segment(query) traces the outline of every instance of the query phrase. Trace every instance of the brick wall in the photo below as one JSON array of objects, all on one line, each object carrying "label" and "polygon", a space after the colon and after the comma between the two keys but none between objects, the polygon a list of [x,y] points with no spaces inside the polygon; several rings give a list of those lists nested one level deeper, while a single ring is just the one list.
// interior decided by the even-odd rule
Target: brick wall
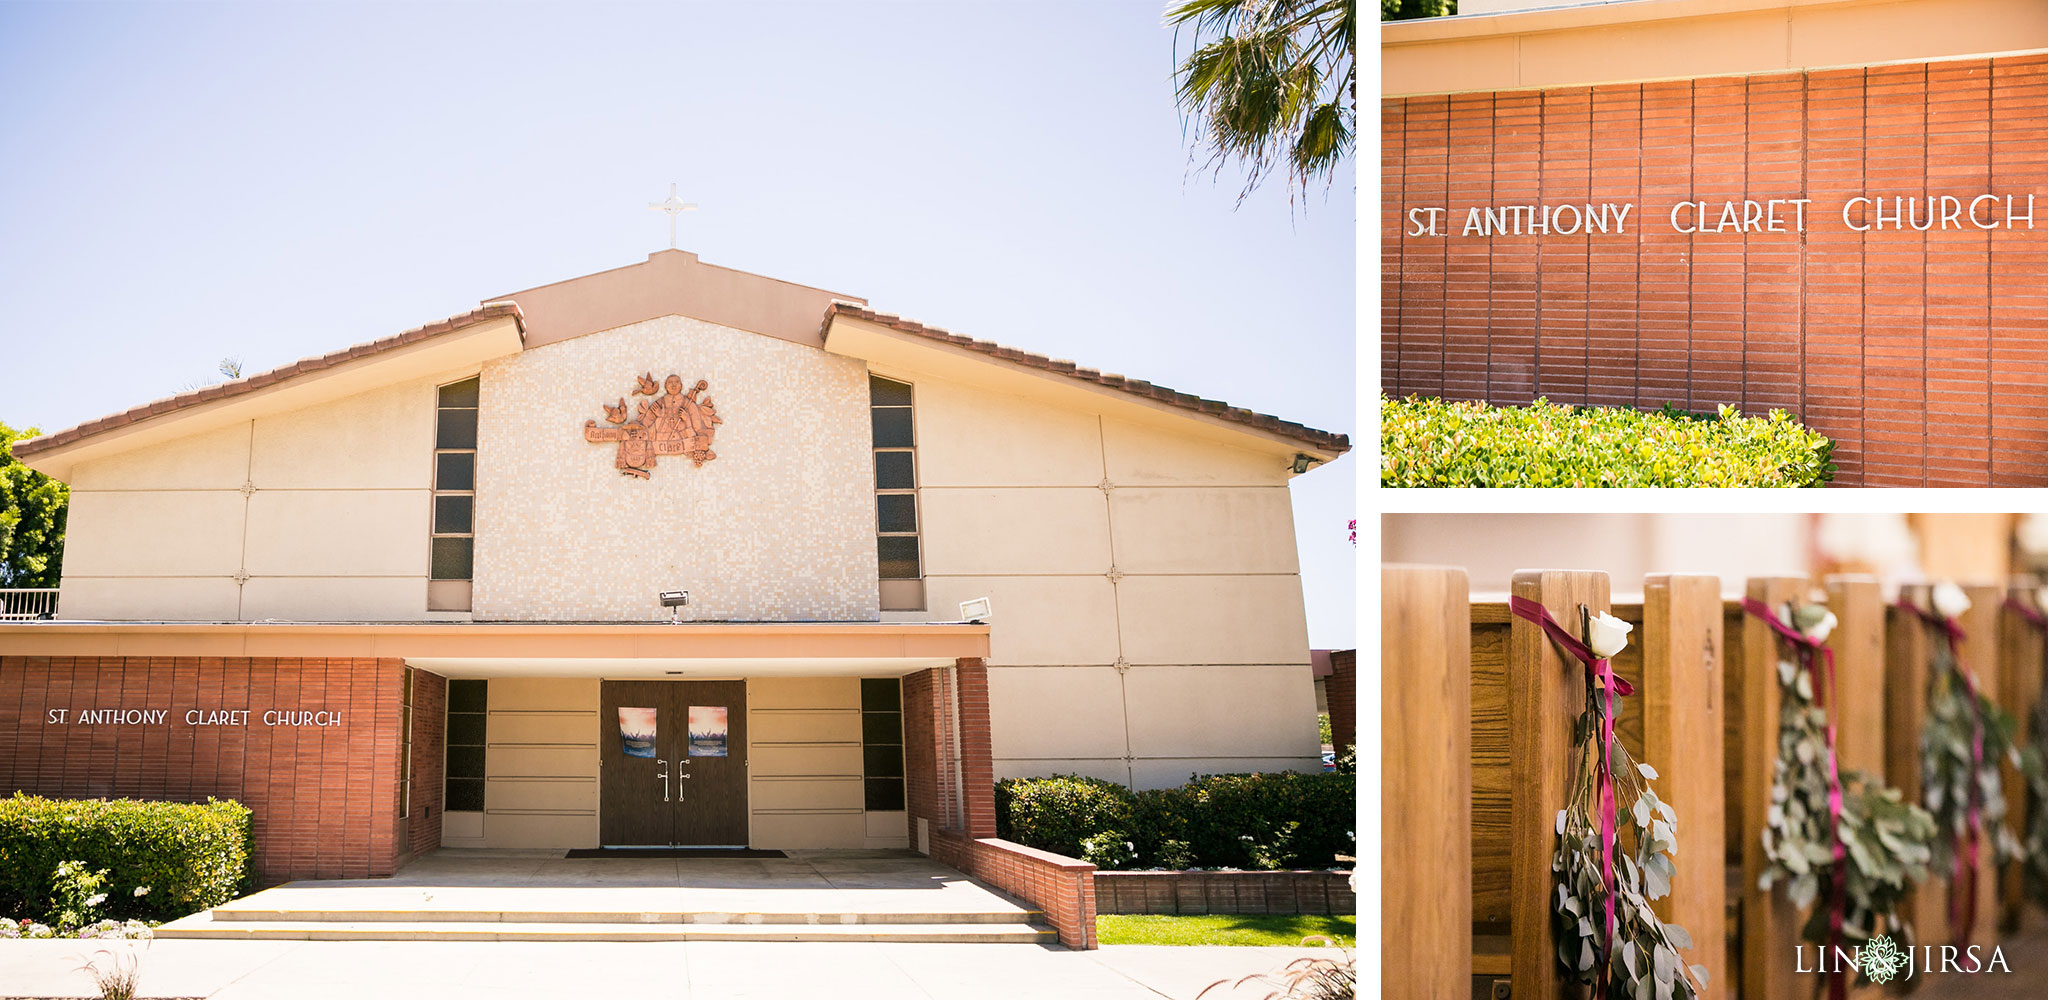
[{"label": "brick wall", "polygon": [[1331,675],[1324,680],[1326,697],[1330,716],[1334,751],[1341,756],[1346,746],[1356,746],[1356,712],[1355,695],[1356,673],[1356,650],[1338,650],[1331,653]]},{"label": "brick wall", "polygon": [[413,710],[411,811],[407,821],[407,840],[410,853],[418,854],[438,848],[441,843],[443,812],[447,679],[425,670],[409,668],[413,677]]},{"label": "brick wall", "polygon": [[[2048,358],[2035,329],[2048,304],[2048,142],[2036,124],[2048,98],[2048,54],[2017,57],[1637,84],[1386,99],[1382,117],[1383,386],[1388,392],[1519,403],[1543,395],[1557,402],[1709,410],[1726,403],[1753,413],[1784,407],[1836,441],[1842,484],[2044,486],[2048,477]],[[2038,224],[1985,231],[1972,226],[1856,232],[1843,222],[1842,206],[1853,196],[1973,196],[2037,194]],[[1634,202],[1624,233],[1529,236],[1459,235],[1468,207]],[[1811,198],[1806,232],[1676,233],[1668,217],[1677,202]],[[1408,236],[1408,208],[1446,206],[1449,236]]]},{"label": "brick wall", "polygon": [[[912,845],[917,845],[919,820],[928,824],[931,857],[1022,899],[1041,910],[1069,948],[1096,948],[1094,865],[997,839],[986,666],[978,658],[959,659],[952,670],[930,669],[903,677],[907,823]],[[963,808],[956,806],[953,779],[956,756]],[[959,717],[955,725],[950,719],[957,701]]]},{"label": "brick wall", "polygon": [[994,785],[987,671],[981,658],[958,659],[956,670],[960,719],[959,729],[960,779],[964,791],[965,831],[970,838],[995,837]]},{"label": "brick wall", "polygon": [[[260,881],[390,875],[405,852],[398,815],[403,665],[398,659],[289,659],[26,657],[0,656],[0,789],[59,797],[124,797],[199,802],[210,796],[235,799],[253,809],[253,867]],[[78,712],[95,708],[166,711],[162,723],[77,724]],[[341,712],[341,725],[266,727],[262,715],[269,710]],[[186,711],[249,710],[246,724],[190,725]],[[49,722],[50,710],[66,712],[65,724]]]},{"label": "brick wall", "polygon": [[1059,935],[1060,942],[1070,948],[1089,950],[1097,947],[1095,865],[997,838],[966,838],[953,831],[932,834],[932,857],[990,884],[1037,907]]},{"label": "brick wall", "polygon": [[929,669],[902,677],[907,835],[913,848],[918,846],[919,822],[922,818],[933,831],[944,827],[946,813],[942,811],[946,796],[942,792],[938,762],[949,757],[942,741],[943,726],[938,707],[941,669]]},{"label": "brick wall", "polygon": [[1348,871],[1267,871],[1245,872],[1171,871],[1097,872],[1092,876],[1099,912],[1114,914],[1280,914],[1347,915],[1356,914],[1356,900]]}]

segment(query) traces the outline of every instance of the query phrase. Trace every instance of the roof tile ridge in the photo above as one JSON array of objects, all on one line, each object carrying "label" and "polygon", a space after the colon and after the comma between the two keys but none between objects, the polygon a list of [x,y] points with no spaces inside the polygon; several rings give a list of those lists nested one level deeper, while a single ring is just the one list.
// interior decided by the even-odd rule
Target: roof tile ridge
[{"label": "roof tile ridge", "polygon": [[999,343],[968,337],[864,305],[835,301],[828,306],[820,326],[821,339],[835,317],[843,315],[872,322],[906,333],[962,347],[998,358],[1160,401],[1173,406],[1279,433],[1315,446],[1343,452],[1350,450],[1349,435],[1316,429],[1297,422],[1118,374],[1101,371]]},{"label": "roof tile ridge", "polygon": [[235,379],[168,395],[49,434],[15,442],[12,448],[14,455],[32,454],[62,446],[99,432],[187,407],[249,392],[295,376],[326,368],[505,315],[513,318],[524,336],[524,317],[516,303],[501,301],[488,302],[466,312],[321,355],[303,357],[291,363]]}]

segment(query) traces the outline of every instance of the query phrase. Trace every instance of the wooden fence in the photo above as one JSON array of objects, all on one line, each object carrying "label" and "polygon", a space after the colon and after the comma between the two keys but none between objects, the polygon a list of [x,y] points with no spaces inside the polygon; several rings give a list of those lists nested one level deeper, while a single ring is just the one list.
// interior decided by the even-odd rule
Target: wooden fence
[{"label": "wooden fence", "polygon": [[[1382,572],[1383,984],[1388,997],[1449,998],[1511,994],[1517,1000],[1552,1000],[1569,993],[1555,968],[1552,925],[1554,817],[1567,798],[1571,728],[1584,700],[1583,668],[1503,603],[1471,602],[1464,572],[1454,568],[1389,566]],[[1659,574],[1642,581],[1642,603],[1613,605],[1604,572],[1547,570],[1517,573],[1512,594],[1542,604],[1559,622],[1576,622],[1580,605],[1614,614],[1636,626],[1614,669],[1637,689],[1618,717],[1617,732],[1630,753],[1659,772],[1654,788],[1679,816],[1674,892],[1655,905],[1661,919],[1686,927],[1695,944],[1684,960],[1710,971],[1704,999],[1811,996],[1819,977],[1795,971],[1803,914],[1788,901],[1782,886],[1767,894],[1756,888],[1767,863],[1761,844],[1777,751],[1780,639],[1709,575]],[[1890,602],[1874,579],[1843,576],[1816,582],[1797,576],[1742,580],[1742,593],[1775,608],[1823,598],[1839,622],[1827,645],[1836,652],[1836,682],[1829,710],[1837,725],[1839,765],[1876,774],[1919,801],[1919,736],[1925,713],[1927,664],[1939,631]],[[2007,586],[1970,587],[1962,653],[1987,693],[2024,720],[2042,687],[2041,633],[2005,605]],[[2013,927],[2020,913],[2018,865],[1997,873],[1986,851],[1974,941],[1990,944],[1999,927]],[[1946,872],[1932,873],[1905,909],[1920,942],[1948,942]],[[2021,833],[2025,785],[2007,775],[2008,823]],[[1898,597],[1928,608],[1927,587],[1906,587]],[[2010,594],[2032,601],[2032,585],[2015,585]]]}]

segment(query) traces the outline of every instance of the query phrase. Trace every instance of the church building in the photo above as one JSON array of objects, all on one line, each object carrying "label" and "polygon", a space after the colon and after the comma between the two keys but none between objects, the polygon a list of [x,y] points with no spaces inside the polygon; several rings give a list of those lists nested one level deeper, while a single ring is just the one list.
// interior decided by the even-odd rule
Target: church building
[{"label": "church building", "polygon": [[670,249],[634,265],[493,298],[471,312],[17,443],[18,459],[72,489],[62,583],[47,618],[0,622],[0,790],[70,797],[235,798],[254,810],[255,863],[264,881],[384,875],[431,848],[913,848],[976,872],[975,839],[993,837],[995,779],[1074,772],[1144,787],[1179,785],[1194,773],[1317,768],[1316,700],[1287,482],[1348,450],[1347,437],[876,312],[862,299],[702,263]]}]

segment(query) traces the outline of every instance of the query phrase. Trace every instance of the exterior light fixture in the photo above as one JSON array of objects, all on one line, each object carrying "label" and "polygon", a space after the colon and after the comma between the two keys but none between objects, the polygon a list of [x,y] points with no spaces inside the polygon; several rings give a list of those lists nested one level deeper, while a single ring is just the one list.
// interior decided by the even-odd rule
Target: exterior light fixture
[{"label": "exterior light fixture", "polygon": [[991,616],[991,603],[988,598],[982,597],[959,603],[960,619],[967,622],[985,623]]},{"label": "exterior light fixture", "polygon": [[671,624],[678,623],[679,608],[688,605],[689,601],[688,591],[664,591],[659,594],[660,605],[671,610]]},{"label": "exterior light fixture", "polygon": [[1302,474],[1307,472],[1311,466],[1320,462],[1321,460],[1303,453],[1297,453],[1294,457],[1291,468],[1294,474]]}]

